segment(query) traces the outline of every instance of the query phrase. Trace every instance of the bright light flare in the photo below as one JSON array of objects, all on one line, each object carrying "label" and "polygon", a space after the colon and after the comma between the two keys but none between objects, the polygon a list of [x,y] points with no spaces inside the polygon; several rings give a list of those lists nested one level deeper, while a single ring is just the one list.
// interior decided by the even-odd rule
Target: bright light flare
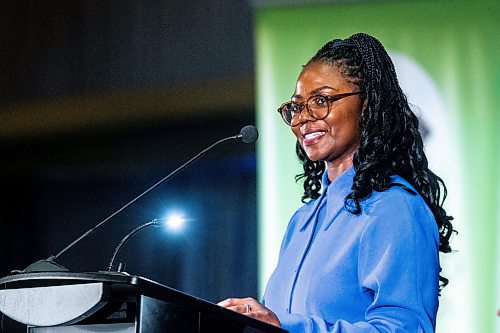
[{"label": "bright light flare", "polygon": [[168,216],[167,216],[165,220],[166,221],[165,223],[168,228],[173,231],[177,231],[182,230],[186,222],[186,220],[182,215],[178,214],[172,214]]}]

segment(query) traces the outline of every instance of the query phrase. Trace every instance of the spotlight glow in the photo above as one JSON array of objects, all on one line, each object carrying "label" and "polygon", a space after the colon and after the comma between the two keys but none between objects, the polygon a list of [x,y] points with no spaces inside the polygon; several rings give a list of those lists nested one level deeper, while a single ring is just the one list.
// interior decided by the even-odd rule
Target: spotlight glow
[{"label": "spotlight glow", "polygon": [[169,229],[173,231],[178,231],[182,229],[184,227],[186,220],[182,215],[178,214],[172,214],[166,217],[166,224]]}]

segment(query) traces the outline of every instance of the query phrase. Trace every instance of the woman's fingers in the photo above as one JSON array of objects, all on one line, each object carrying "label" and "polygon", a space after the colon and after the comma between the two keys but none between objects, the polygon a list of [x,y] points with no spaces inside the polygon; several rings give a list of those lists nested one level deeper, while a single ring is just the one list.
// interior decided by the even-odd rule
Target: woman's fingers
[{"label": "woman's fingers", "polygon": [[244,314],[250,317],[270,324],[279,327],[281,326],[280,322],[277,316],[271,311],[267,308],[263,307],[257,311],[254,311]]},{"label": "woman's fingers", "polygon": [[226,308],[243,314],[247,314],[256,311],[264,307],[258,301],[250,297],[246,298],[230,298],[225,300],[218,303],[218,305]]},{"label": "woman's fingers", "polygon": [[260,303],[256,300],[252,298],[248,297],[249,298],[230,298],[225,300],[218,303],[218,305],[261,321],[280,327],[280,322],[276,315],[269,309]]},{"label": "woman's fingers", "polygon": [[252,310],[252,309],[251,305],[247,304],[243,305],[238,305],[225,307],[228,309],[239,313],[246,314],[251,312]]},{"label": "woman's fingers", "polygon": [[249,304],[249,305],[253,305],[260,304],[256,300],[250,297],[246,297],[248,298],[229,298],[225,300],[218,303],[216,303],[220,306],[227,308],[233,306],[237,306]]}]

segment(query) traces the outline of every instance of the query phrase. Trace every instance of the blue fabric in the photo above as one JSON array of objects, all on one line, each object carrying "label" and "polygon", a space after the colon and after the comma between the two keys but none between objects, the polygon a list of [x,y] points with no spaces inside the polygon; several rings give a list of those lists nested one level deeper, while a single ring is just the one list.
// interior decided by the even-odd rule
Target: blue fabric
[{"label": "blue fabric", "polygon": [[324,220],[326,212],[326,206],[327,202],[326,195],[323,194],[318,200],[320,200],[319,204],[318,205],[317,213],[314,218],[314,227],[312,239],[313,241],[316,236],[321,228],[321,226]]},{"label": "blue fabric", "polygon": [[[314,200],[298,209],[289,222],[282,244],[278,264],[267,285],[264,297],[264,304],[277,314],[282,326],[292,333],[347,332],[351,333],[386,332],[434,332],[438,304],[439,264],[438,248],[439,236],[435,220],[429,208],[420,195],[410,193],[396,185],[383,192],[374,192],[361,202],[362,214],[354,215],[344,208],[344,199],[351,190],[355,170],[351,167],[326,187],[326,200],[324,220],[316,222],[320,200]],[[400,177],[394,176],[391,180],[411,188],[410,184]],[[314,237],[314,223],[321,223],[321,228]]]}]

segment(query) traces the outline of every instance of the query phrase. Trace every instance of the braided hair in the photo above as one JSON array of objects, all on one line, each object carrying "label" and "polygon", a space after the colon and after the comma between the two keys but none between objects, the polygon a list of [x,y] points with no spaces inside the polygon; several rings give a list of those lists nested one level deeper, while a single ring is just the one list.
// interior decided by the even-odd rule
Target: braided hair
[{"label": "braided hair", "polygon": [[[335,39],[325,44],[308,63],[321,61],[335,66],[347,81],[357,84],[360,88],[361,99],[366,102],[359,122],[360,134],[360,145],[352,160],[355,172],[351,193],[345,198],[344,207],[353,214],[361,214],[360,201],[367,197],[373,191],[383,191],[393,186],[400,186],[410,192],[414,192],[401,184],[391,184],[390,176],[396,174],[407,180],[423,198],[431,210],[436,220],[440,236],[439,251],[446,253],[451,252],[450,237],[454,231],[450,217],[442,206],[447,194],[445,183],[428,168],[428,162],[424,152],[422,138],[418,129],[419,121],[411,109],[397,79],[393,63],[383,46],[377,39],[362,33],[358,33],[344,40]],[[297,141],[296,154],[302,163],[304,172],[296,176],[297,181],[303,179],[304,192],[302,202],[320,197],[322,175],[325,171],[325,163],[321,161],[311,161]],[[448,280],[440,275],[441,287],[447,286]]]}]

